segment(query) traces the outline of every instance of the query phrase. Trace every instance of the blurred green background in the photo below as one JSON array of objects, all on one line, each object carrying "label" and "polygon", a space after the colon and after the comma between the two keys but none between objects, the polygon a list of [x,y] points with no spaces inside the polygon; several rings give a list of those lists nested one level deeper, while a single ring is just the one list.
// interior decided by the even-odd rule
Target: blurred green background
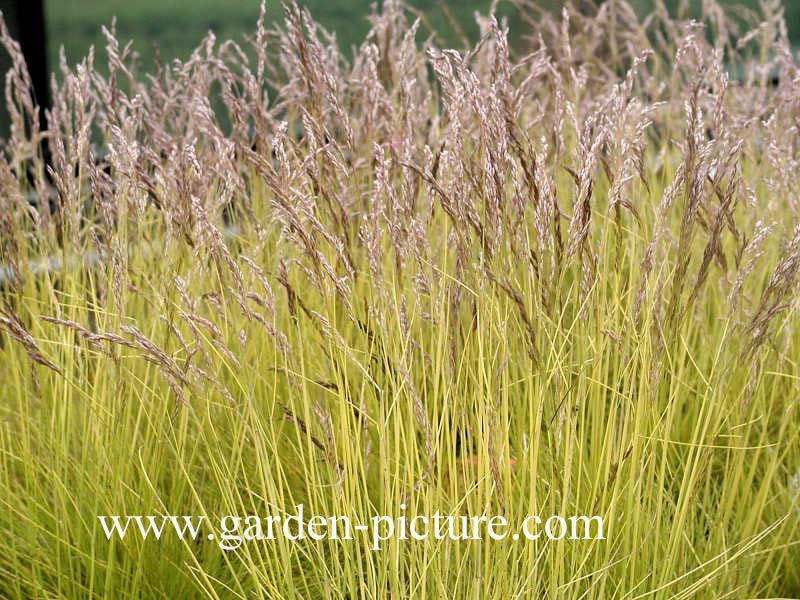
[{"label": "blurred green background", "polygon": [[[58,71],[59,49],[63,46],[70,66],[80,61],[94,44],[97,57],[95,65],[100,73],[106,71],[105,40],[101,32],[101,25],[109,26],[115,16],[118,37],[123,44],[132,39],[143,70],[152,72],[156,45],[162,61],[187,58],[209,30],[214,30],[218,40],[233,39],[240,41],[253,34],[260,8],[260,0],[70,0],[43,0],[46,30],[48,71]],[[419,38],[432,30],[438,32],[434,42],[443,47],[461,47],[460,36],[461,31],[472,41],[478,36],[474,12],[487,13],[491,0],[446,0],[446,9],[443,0],[407,0],[407,4],[424,19]],[[324,27],[335,34],[346,55],[363,40],[369,28],[368,17],[373,0],[297,0],[300,4],[309,8],[314,18]],[[0,10],[4,10],[13,36],[19,36],[15,21],[30,14],[32,4],[23,0],[0,0]],[[499,14],[508,18],[512,45],[521,46],[526,32],[522,22],[515,18],[515,10],[510,2],[503,0],[498,3]],[[791,38],[795,47],[800,47],[800,0],[784,0],[783,4]],[[269,24],[282,20],[281,0],[268,0],[266,10]],[[8,119],[4,100],[0,97],[0,137],[7,137]],[[647,14],[654,0],[630,0],[641,16]],[[727,3],[754,10],[759,0],[722,0]],[[539,0],[540,6],[557,10],[565,0]],[[11,62],[0,48],[0,73],[5,73]],[[697,14],[702,0],[688,0],[690,11]],[[667,7],[676,8],[681,2],[666,0]],[[34,45],[40,35],[33,33]],[[41,88],[48,87],[43,78]]]},{"label": "blurred green background", "polygon": [[[215,0],[93,0],[44,0],[48,27],[51,64],[57,65],[58,49],[63,44],[68,60],[72,62],[84,56],[91,43],[99,49],[106,44],[100,32],[100,24],[108,25],[113,17],[117,16],[117,32],[120,40],[135,39],[134,48],[139,51],[144,66],[152,61],[152,45],[157,45],[162,59],[185,58],[209,30],[213,30],[218,40],[230,39],[242,40],[244,35],[253,35],[260,8],[259,0],[229,0],[222,2]],[[298,4],[308,7],[314,19],[329,31],[335,32],[341,47],[346,51],[362,42],[369,29],[368,17],[372,0],[298,0]],[[440,34],[440,42],[458,46],[458,37],[438,1],[412,0],[409,5],[420,11],[429,25]],[[476,10],[486,13],[490,4],[488,0],[448,0],[447,9],[469,37],[478,34],[473,14]],[[282,21],[283,13],[280,0],[267,0],[267,20],[271,23]],[[512,15],[514,11],[509,3],[501,3],[500,14]],[[558,0],[548,0],[545,5],[558,6]]]},{"label": "blurred green background", "polygon": [[[157,43],[163,60],[186,57],[211,28],[219,39],[240,39],[253,33],[259,10],[258,0],[115,0],[44,0],[49,39],[50,68],[57,66],[58,48],[63,44],[69,61],[74,62],[84,56],[92,43],[99,50],[106,44],[100,33],[100,24],[110,24],[112,17],[117,16],[117,32],[122,40],[133,39],[145,67],[152,62],[152,45]],[[305,0],[298,3],[308,7],[316,20],[331,31],[335,31],[341,46],[347,50],[362,40],[369,28],[367,17],[373,0]],[[440,43],[458,46],[458,38],[438,1],[411,0],[408,4],[419,9],[434,29],[440,33]],[[447,8],[469,37],[478,33],[473,15],[476,10],[485,13],[490,5],[489,0],[448,0]],[[800,32],[800,0],[786,0],[784,4],[787,21],[796,46]],[[282,19],[281,2],[272,0],[267,2],[267,18],[272,21]],[[634,0],[634,6],[641,12],[647,12],[649,0]],[[501,2],[499,6],[502,13],[511,16],[515,12],[509,3]],[[518,39],[523,32],[518,31],[512,17],[510,24],[512,35]],[[543,6],[558,7],[559,0],[544,0]],[[757,0],[747,0],[741,3],[750,7],[757,7]],[[668,6],[679,4],[667,1]]]}]

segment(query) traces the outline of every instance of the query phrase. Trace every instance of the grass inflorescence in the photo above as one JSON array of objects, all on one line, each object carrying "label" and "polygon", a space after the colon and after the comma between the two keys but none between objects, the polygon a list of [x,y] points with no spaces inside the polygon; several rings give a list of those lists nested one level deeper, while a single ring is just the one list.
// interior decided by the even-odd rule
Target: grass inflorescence
[{"label": "grass inflorescence", "polygon": [[[371,16],[371,30],[351,60],[305,10],[288,4],[283,26],[269,30],[261,18],[248,48],[209,35],[189,58],[139,74],[126,47],[107,30],[107,77],[98,74],[93,53],[74,67],[62,61],[44,131],[19,46],[3,31],[2,42],[15,62],[5,81],[12,126],[0,169],[0,597],[33,598],[720,598],[800,596],[800,301],[800,75],[776,1],[751,21],[732,20],[711,0],[698,21],[676,21],[660,3],[643,23],[623,0],[592,10],[546,14],[520,0],[525,51],[510,49],[504,23],[479,15],[480,41],[464,52],[420,42],[408,12],[391,0]],[[346,515],[366,523],[373,515],[418,514],[502,515],[516,524],[529,515],[602,515],[605,540],[388,540],[375,552],[366,539],[250,542],[229,553],[204,540],[105,539],[97,515],[285,515],[300,503],[308,514]]]}]

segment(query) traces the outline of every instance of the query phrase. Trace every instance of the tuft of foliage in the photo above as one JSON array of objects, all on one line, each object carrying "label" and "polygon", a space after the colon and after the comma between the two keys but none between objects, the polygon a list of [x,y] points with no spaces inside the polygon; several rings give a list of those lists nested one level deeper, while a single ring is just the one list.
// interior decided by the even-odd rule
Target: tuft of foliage
[{"label": "tuft of foliage", "polygon": [[[284,26],[269,29],[260,18],[250,49],[208,35],[190,57],[140,74],[113,31],[106,30],[107,77],[98,73],[93,54],[72,68],[63,59],[43,131],[20,49],[2,26],[0,39],[14,61],[5,86],[12,127],[0,161],[0,594],[8,598],[614,598],[627,599],[785,597],[800,595],[800,320],[800,77],[777,2],[766,2],[756,21],[731,20],[713,0],[704,3],[700,21],[674,20],[660,1],[642,23],[625,1],[613,0],[592,11],[545,13],[519,0],[530,52],[518,57],[509,48],[506,27],[492,15],[478,17],[481,40],[465,52],[419,42],[407,12],[393,0],[371,15],[371,30],[351,60],[299,6],[286,5]],[[601,515],[608,539],[588,541],[390,541],[374,552],[366,539],[251,542],[228,554],[207,540],[105,540],[97,515],[284,515],[302,502],[307,514],[346,515],[363,522],[407,505],[408,514],[501,514],[516,524],[529,515]]]}]

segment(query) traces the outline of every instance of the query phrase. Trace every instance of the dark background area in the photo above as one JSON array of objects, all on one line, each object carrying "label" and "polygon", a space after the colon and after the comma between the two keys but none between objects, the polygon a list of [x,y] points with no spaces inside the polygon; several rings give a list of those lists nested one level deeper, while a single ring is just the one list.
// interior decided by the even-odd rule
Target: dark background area
[{"label": "dark background area", "polygon": [[[240,41],[254,32],[260,6],[259,0],[73,0],[34,0],[22,1],[0,0],[0,4],[12,33],[32,55],[44,51],[49,71],[58,71],[59,50],[63,46],[68,63],[73,64],[81,60],[93,44],[97,53],[96,66],[103,73],[105,40],[101,32],[101,25],[109,26],[115,16],[117,35],[122,43],[133,40],[133,48],[139,54],[141,68],[148,72],[153,68],[156,45],[163,61],[187,57],[209,30],[213,30],[218,40],[233,39]],[[486,13],[490,5],[489,0],[449,0],[445,9],[441,1],[410,0],[409,4],[423,19],[420,37],[432,30],[437,32],[436,43],[441,46],[460,47],[461,32],[471,39],[477,38],[474,12]],[[315,20],[331,32],[335,32],[340,45],[346,53],[362,42],[369,28],[370,0],[300,0],[300,4],[309,8]],[[794,46],[800,46],[800,0],[786,0],[784,4],[785,15]],[[509,2],[499,2],[499,13],[508,18],[512,41],[519,45],[524,37],[523,26],[514,18],[515,10]],[[36,7],[42,4],[46,32],[45,43],[41,44],[42,36],[33,29],[26,35],[18,23],[37,19]],[[271,24],[282,19],[281,2],[271,0],[267,5],[267,19]],[[633,0],[634,6],[642,16],[650,9],[653,0]],[[5,136],[7,126],[3,99],[0,114],[0,135]],[[757,0],[725,3],[756,10]],[[542,0],[541,7],[559,9],[562,0]],[[4,52],[0,51],[0,68],[4,74],[10,64]],[[698,12],[700,0],[689,1],[691,11]],[[39,89],[45,79],[39,73]],[[677,6],[679,2],[667,2],[668,6]]]},{"label": "dark background area", "polygon": [[[213,30],[219,39],[242,39],[243,35],[253,33],[259,10],[258,0],[109,0],[44,0],[49,35],[49,56],[55,61],[59,46],[63,44],[69,61],[75,62],[85,55],[91,43],[101,49],[105,43],[100,33],[100,24],[110,24],[112,17],[117,16],[117,30],[121,39],[133,39],[145,65],[150,61],[152,43],[159,46],[162,58],[185,57],[199,42],[209,29]],[[361,42],[369,28],[368,17],[372,0],[300,0],[299,4],[307,6],[314,18],[330,31],[336,32],[340,45],[346,49]],[[419,10],[431,27],[438,32],[442,45],[459,46],[458,37],[438,0],[410,0],[409,4]],[[447,9],[470,38],[478,33],[473,15],[476,10],[486,14],[490,5],[489,0],[448,0]],[[800,0],[784,0],[784,6],[787,22],[795,43],[800,43]],[[267,19],[273,22],[282,18],[281,3],[275,0],[267,1]],[[499,11],[509,17],[512,34],[523,33],[515,30],[514,10],[510,3],[499,2]],[[646,13],[652,5],[651,0],[633,0],[632,4],[640,14]],[[744,0],[740,2],[725,2],[756,9],[758,0]],[[551,8],[559,8],[561,0],[543,0],[538,4]],[[689,3],[696,12],[701,1],[694,0]],[[666,1],[667,7],[678,6],[679,2]]]}]

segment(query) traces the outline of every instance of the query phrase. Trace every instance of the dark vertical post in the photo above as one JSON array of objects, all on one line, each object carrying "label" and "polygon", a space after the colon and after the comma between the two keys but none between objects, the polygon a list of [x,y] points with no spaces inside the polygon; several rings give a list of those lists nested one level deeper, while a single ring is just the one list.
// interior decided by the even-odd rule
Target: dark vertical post
[{"label": "dark vertical post", "polygon": [[[47,64],[47,45],[44,8],[44,0],[0,0],[0,6],[11,36],[17,39],[23,52],[31,78],[35,100],[41,109],[40,116],[40,126],[45,129],[44,109],[50,107],[49,88],[49,74]],[[0,68],[2,72],[0,79],[0,96],[2,133],[5,138],[8,134],[8,121],[4,93],[5,74],[11,65],[7,56],[1,49]],[[42,148],[46,159],[48,150]]]},{"label": "dark vertical post", "polygon": [[27,0],[18,4],[24,6],[21,11],[19,41],[24,54],[32,81],[36,100],[42,109],[49,107],[49,90],[47,60],[47,43],[43,0]]}]

